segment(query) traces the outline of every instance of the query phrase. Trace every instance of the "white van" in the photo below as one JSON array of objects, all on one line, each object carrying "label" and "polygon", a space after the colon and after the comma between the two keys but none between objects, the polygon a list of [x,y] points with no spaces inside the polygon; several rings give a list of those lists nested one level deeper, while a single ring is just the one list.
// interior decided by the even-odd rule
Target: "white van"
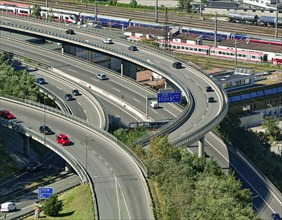
[{"label": "white van", "polygon": [[156,101],[151,101],[151,102],[150,106],[154,109],[156,109],[160,107],[158,102]]},{"label": "white van", "polygon": [[6,202],[2,204],[1,205],[1,212],[8,212],[16,210],[16,205],[12,202]]}]

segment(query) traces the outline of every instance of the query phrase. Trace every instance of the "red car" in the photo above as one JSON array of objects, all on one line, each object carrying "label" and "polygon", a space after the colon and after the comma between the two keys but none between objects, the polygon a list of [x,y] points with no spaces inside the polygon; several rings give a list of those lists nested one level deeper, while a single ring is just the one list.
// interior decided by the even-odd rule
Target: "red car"
[{"label": "red car", "polygon": [[62,145],[70,145],[71,142],[70,141],[66,135],[64,134],[59,134],[55,137],[57,138],[57,142]]},{"label": "red car", "polygon": [[1,110],[0,113],[0,117],[4,118],[5,119],[9,119],[7,120],[11,119],[14,119],[15,118],[13,114],[12,114],[7,110]]}]

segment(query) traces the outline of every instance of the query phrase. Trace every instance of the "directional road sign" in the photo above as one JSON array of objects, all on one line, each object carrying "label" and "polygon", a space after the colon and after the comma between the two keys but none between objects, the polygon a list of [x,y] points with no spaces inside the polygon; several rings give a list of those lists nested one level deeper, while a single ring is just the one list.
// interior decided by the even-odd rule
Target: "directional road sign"
[{"label": "directional road sign", "polygon": [[181,101],[182,96],[181,95],[181,91],[179,90],[175,90],[175,91],[167,93],[158,93],[158,103],[175,102],[180,103]]},{"label": "directional road sign", "polygon": [[41,199],[46,199],[53,195],[53,188],[50,187],[50,188],[39,187],[38,190],[38,198]]}]

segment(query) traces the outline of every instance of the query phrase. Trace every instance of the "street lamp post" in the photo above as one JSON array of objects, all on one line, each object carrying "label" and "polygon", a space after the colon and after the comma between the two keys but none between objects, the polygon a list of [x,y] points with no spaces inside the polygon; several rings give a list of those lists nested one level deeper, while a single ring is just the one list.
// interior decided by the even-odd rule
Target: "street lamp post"
[{"label": "street lamp post", "polygon": [[88,146],[87,148],[88,136],[90,134],[86,134],[85,136],[85,140],[86,152],[86,166],[85,164],[86,171],[87,173],[87,169],[88,157]]},{"label": "street lamp post", "polygon": [[45,101],[46,97],[44,95],[44,99],[43,112],[43,117],[44,115],[43,119],[44,131],[44,145],[46,145],[46,133],[45,129],[46,119],[46,115],[45,110],[46,112],[45,107]]},{"label": "street lamp post", "polygon": [[237,66],[237,45],[238,43],[236,38],[235,40],[235,44],[234,42],[235,48],[235,69]]}]

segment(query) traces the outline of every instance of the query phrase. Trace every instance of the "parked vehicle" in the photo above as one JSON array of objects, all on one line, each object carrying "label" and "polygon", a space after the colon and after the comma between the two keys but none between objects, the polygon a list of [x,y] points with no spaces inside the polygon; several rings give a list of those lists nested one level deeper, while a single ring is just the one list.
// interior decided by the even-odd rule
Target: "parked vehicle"
[{"label": "parked vehicle", "polygon": [[58,143],[64,146],[66,145],[70,145],[71,143],[67,136],[64,134],[61,133],[57,135],[56,138]]},{"label": "parked vehicle", "polygon": [[12,202],[6,202],[2,204],[1,205],[1,210],[0,208],[1,212],[8,212],[16,210],[16,204]]},{"label": "parked vehicle", "polygon": [[281,218],[279,214],[277,213],[272,213],[271,218],[274,220],[281,220]]},{"label": "parked vehicle", "polygon": [[0,117],[5,119],[9,119],[7,120],[12,119],[16,118],[15,117],[14,115],[7,110],[1,110],[0,113]]}]

